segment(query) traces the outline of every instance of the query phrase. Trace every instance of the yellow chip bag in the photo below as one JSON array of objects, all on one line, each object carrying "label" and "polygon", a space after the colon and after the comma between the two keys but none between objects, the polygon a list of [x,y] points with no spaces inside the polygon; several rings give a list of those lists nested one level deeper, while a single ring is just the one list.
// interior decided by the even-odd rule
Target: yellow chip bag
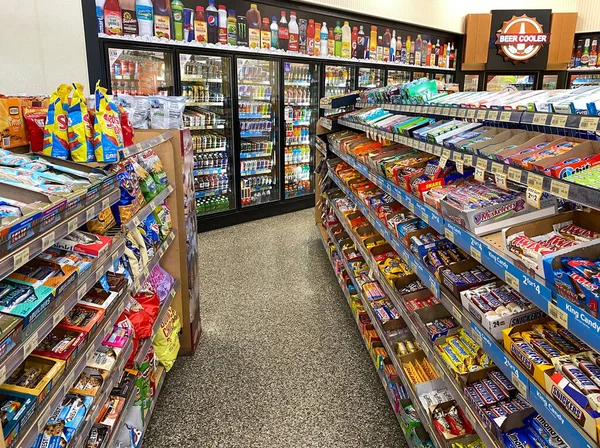
[{"label": "yellow chip bag", "polygon": [[123,140],[120,117],[117,106],[109,100],[107,89],[99,86],[99,81],[96,86],[96,110],[94,124],[94,150],[97,162],[116,162],[118,159],[118,150],[123,148]]},{"label": "yellow chip bag", "polygon": [[181,325],[179,317],[176,311],[171,307],[170,307],[159,329],[154,337],[153,344],[155,354],[158,360],[165,368],[167,372],[171,369],[176,359],[180,348],[179,333],[181,329]]},{"label": "yellow chip bag", "polygon": [[68,159],[69,155],[68,120],[68,100],[72,87],[63,83],[51,95],[44,131],[44,139],[43,154],[47,156],[57,157],[63,159]]},{"label": "yellow chip bag", "polygon": [[84,93],[84,86],[78,83],[74,83],[74,90],[68,113],[69,125],[68,131],[69,143],[69,149],[72,160],[76,162],[91,162],[95,161],[93,141],[93,128]]}]

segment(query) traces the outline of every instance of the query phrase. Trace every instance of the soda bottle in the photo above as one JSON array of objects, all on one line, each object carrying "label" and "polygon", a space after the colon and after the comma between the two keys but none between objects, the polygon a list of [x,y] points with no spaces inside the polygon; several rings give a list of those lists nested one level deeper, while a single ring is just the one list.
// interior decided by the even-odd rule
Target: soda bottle
[{"label": "soda bottle", "polygon": [[377,59],[377,26],[371,26],[371,31],[369,40],[370,44],[369,49],[369,56],[371,60],[373,60]]},{"label": "soda bottle", "polygon": [[383,59],[384,48],[383,45],[383,40],[382,36],[378,36],[376,51],[377,59],[378,61],[382,61]]},{"label": "soda bottle", "polygon": [[586,38],[584,42],[583,52],[581,56],[581,66],[583,67],[587,67],[589,62],[589,55],[590,39]]},{"label": "soda bottle", "polygon": [[120,0],[120,3],[122,19],[123,33],[126,35],[131,35],[138,36],[138,23],[136,17],[136,7],[135,0]]},{"label": "soda bottle", "polygon": [[335,46],[334,31],[333,29],[329,29],[329,34],[327,42],[328,42],[328,54],[333,56],[334,54],[335,56]]},{"label": "soda bottle", "polygon": [[207,24],[208,43],[212,43],[214,44],[218,42],[218,14],[217,9],[214,4],[214,0],[209,0],[209,5],[206,9],[205,12]]},{"label": "soda bottle", "polygon": [[429,65],[431,66],[435,66],[436,64],[436,63],[435,44],[432,44],[431,52],[430,57],[430,61]]},{"label": "soda bottle", "polygon": [[281,16],[278,29],[278,39],[280,48],[287,51],[288,47],[289,36],[289,32],[287,20],[285,11],[281,11]]},{"label": "soda bottle", "polygon": [[237,46],[248,46],[248,35],[247,20],[245,16],[241,15],[242,16],[237,16]]},{"label": "soda bottle", "polygon": [[183,41],[183,14],[184,6],[181,0],[172,0],[171,5],[172,17],[173,23],[174,39],[179,41]]},{"label": "soda bottle", "polygon": [[156,37],[163,37],[169,39],[171,38],[171,9],[169,0],[154,0],[154,33]]},{"label": "soda bottle", "polygon": [[308,20],[307,33],[307,54],[311,56],[315,55],[314,54],[315,42],[315,24],[313,19]]},{"label": "soda bottle", "polygon": [[323,56],[327,56],[328,54],[328,47],[329,49],[328,41],[328,37],[329,33],[327,27],[326,22],[323,22],[321,29],[320,36],[320,55]]},{"label": "soda bottle", "polygon": [[431,64],[431,55],[432,47],[431,40],[429,37],[429,39],[426,46],[426,50],[424,51],[425,55],[425,66],[430,66]]},{"label": "soda bottle", "polygon": [[227,44],[232,45],[237,45],[237,20],[235,14],[235,10],[229,10],[229,14],[227,18]]},{"label": "soda bottle", "polygon": [[196,41],[203,43],[208,43],[208,34],[207,23],[205,18],[205,14],[204,7],[200,6],[196,6],[196,11],[194,23],[194,30]]},{"label": "soda bottle", "polygon": [[106,34],[111,35],[123,35],[123,26],[121,10],[118,0],[106,0],[104,7],[104,16],[105,28]]},{"label": "soda bottle", "polygon": [[260,12],[257,8],[256,4],[252,4],[246,15],[248,27],[248,40],[250,48],[260,48],[260,42],[261,16]]},{"label": "soda bottle", "polygon": [[362,24],[360,26],[359,30],[357,34],[356,57],[359,59],[364,59],[365,57],[365,35]]},{"label": "soda bottle", "polygon": [[154,19],[153,14],[153,6],[151,0],[136,0],[136,14],[138,22],[139,36],[153,36],[153,23]]},{"label": "soda bottle", "polygon": [[218,5],[218,42],[223,45],[227,44],[227,11],[224,5]]},{"label": "soda bottle", "polygon": [[279,48],[278,33],[278,26],[276,16],[272,16],[272,22],[270,26],[271,46],[271,48],[275,48],[275,49]]},{"label": "soda bottle", "polygon": [[290,16],[290,20],[288,28],[289,32],[288,51],[298,52],[299,48],[299,29],[298,24],[296,20],[296,13],[293,11],[291,11]]},{"label": "soda bottle", "polygon": [[437,41],[435,49],[435,66],[439,66],[440,48],[439,38]]},{"label": "soda bottle", "polygon": [[299,19],[299,51],[302,55],[307,53],[307,20],[305,19]]},{"label": "soda bottle", "polygon": [[355,25],[353,28],[352,26],[351,39],[351,57],[356,59],[357,55],[357,45],[358,29]]},{"label": "soda bottle", "polygon": [[348,22],[346,20],[342,29],[342,43],[341,56],[344,58],[351,58],[351,30]]},{"label": "soda bottle", "polygon": [[[591,67],[595,67],[597,64],[597,38],[594,37],[592,41],[590,54],[588,66]],[[454,67],[454,59],[455,61],[454,54],[454,43],[452,43],[451,56],[450,63],[451,61],[451,65],[450,69]]]},{"label": "soda bottle", "polygon": [[261,34],[261,43],[260,47],[263,48],[270,49],[271,45],[271,31],[269,21],[270,20],[266,17],[262,19],[262,26],[260,34]]},{"label": "soda bottle", "polygon": [[406,51],[407,63],[411,65],[415,65],[414,64],[415,49],[414,42],[411,41],[411,36],[407,36],[406,43],[405,41]]},{"label": "soda bottle", "polygon": [[314,56],[318,56],[320,55],[321,39],[321,24],[319,23],[315,23],[314,38]]},{"label": "soda bottle", "polygon": [[393,30],[390,43],[389,54],[389,61],[391,62],[395,62],[396,58],[396,41],[397,43],[396,36],[396,32],[397,31]]},{"label": "soda bottle", "polygon": [[340,25],[340,21],[337,21],[334,30],[333,29],[334,35],[334,55],[338,57],[341,57],[342,42],[342,30]]}]

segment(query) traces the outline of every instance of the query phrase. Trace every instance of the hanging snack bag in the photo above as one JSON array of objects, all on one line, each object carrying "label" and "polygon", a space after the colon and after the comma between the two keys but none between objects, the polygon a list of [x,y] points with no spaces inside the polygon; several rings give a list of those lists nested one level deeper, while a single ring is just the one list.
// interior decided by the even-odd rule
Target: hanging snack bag
[{"label": "hanging snack bag", "polygon": [[120,187],[120,198],[118,202],[111,206],[117,225],[121,225],[128,222],[140,208],[143,203],[143,197],[141,193],[136,175],[131,173],[127,168],[127,162],[122,162],[116,164],[111,167],[111,171],[116,172],[116,177]]},{"label": "hanging snack bag", "polygon": [[128,235],[135,241],[139,249],[140,253],[141,260],[142,266],[146,266],[149,261],[149,255],[144,240],[139,231],[137,227],[130,231]]},{"label": "hanging snack bag", "polygon": [[145,236],[151,243],[154,248],[154,250],[158,250],[160,243],[159,227],[153,214],[149,214],[145,219],[142,224],[144,230]]},{"label": "hanging snack bag", "polygon": [[127,234],[125,241],[125,247],[124,254],[130,267],[130,271],[135,279],[138,277],[142,271],[143,267],[140,250],[137,244],[130,234]]},{"label": "hanging snack bag", "polygon": [[43,155],[64,159],[68,159],[69,155],[68,120],[68,98],[72,88],[70,85],[62,84],[53,93],[51,97],[44,131]]},{"label": "hanging snack bag", "polygon": [[134,138],[134,129],[130,120],[128,112],[122,106],[118,106],[119,114],[120,114],[121,126],[123,137],[123,144],[125,147],[129,146],[134,145],[133,136]]},{"label": "hanging snack bag", "polygon": [[152,241],[148,236],[143,225],[141,225],[137,227],[137,228],[143,240],[144,245],[146,249],[148,258],[150,259],[154,258],[155,254],[155,248]]},{"label": "hanging snack bag", "polygon": [[157,186],[157,193],[161,192],[168,184],[168,180],[161,161],[157,154],[151,149],[139,154],[137,158],[138,162],[151,174],[154,179]]},{"label": "hanging snack bag", "polygon": [[123,149],[123,138],[121,125],[121,121],[117,106],[109,100],[107,93],[107,89],[100,87],[98,82],[96,86],[96,108],[94,124],[94,149],[97,162],[116,162],[118,159],[118,150]]},{"label": "hanging snack bag", "polygon": [[172,230],[172,226],[171,217],[170,211],[165,203],[156,208],[153,212],[154,217],[159,227],[159,234],[162,241],[164,241]]},{"label": "hanging snack bag", "polygon": [[110,207],[108,207],[100,212],[97,217],[87,222],[86,226],[88,231],[95,234],[103,235],[111,228],[116,225],[116,221],[114,216]]},{"label": "hanging snack bag", "polygon": [[174,283],[174,278],[167,272],[158,264],[157,264],[151,272],[148,279],[150,283],[155,290],[160,300],[161,305],[164,302],[169,294]]},{"label": "hanging snack bag", "polygon": [[23,116],[25,120],[26,126],[31,147],[31,151],[37,153],[42,152],[44,144],[44,130],[48,112],[48,108],[32,106],[23,106]]},{"label": "hanging snack bag", "polygon": [[151,107],[150,102],[147,97],[139,96],[133,96],[125,94],[119,94],[117,98],[118,104],[126,110],[130,121],[134,129],[148,129],[149,127],[148,121]]},{"label": "hanging snack bag", "polygon": [[147,170],[134,160],[131,161],[132,165],[138,177],[141,192],[144,198],[147,202],[151,201],[158,193],[158,188],[156,183],[154,179]]},{"label": "hanging snack bag", "polygon": [[170,307],[162,323],[153,340],[154,350],[159,362],[164,366],[167,372],[171,369],[177,357],[180,348],[179,333],[181,329],[181,325],[179,317],[176,311],[171,307]]},{"label": "hanging snack bag", "polygon": [[68,113],[69,125],[68,131],[69,141],[69,147],[71,159],[76,162],[91,162],[95,161],[93,142],[93,128],[85,97],[83,92],[84,86],[78,83],[73,83],[74,89]]}]

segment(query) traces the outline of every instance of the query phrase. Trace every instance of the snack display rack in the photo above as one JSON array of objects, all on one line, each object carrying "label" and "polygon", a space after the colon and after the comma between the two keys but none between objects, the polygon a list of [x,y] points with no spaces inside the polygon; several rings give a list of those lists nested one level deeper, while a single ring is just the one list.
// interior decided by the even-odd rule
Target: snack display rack
[{"label": "snack display rack", "polygon": [[[378,173],[374,172],[354,157],[330,142],[326,147],[340,161],[345,162],[440,234],[525,297],[540,310],[540,318],[545,313],[596,350],[600,350],[600,320],[582,310],[557,293],[555,287],[539,276],[520,267],[504,252],[496,234],[479,236],[444,218],[439,211]],[[569,446],[597,447],[596,438],[590,436],[575,417],[578,411],[569,412],[569,401],[562,404],[553,397],[554,393],[534,379],[534,373],[529,371],[503,345],[479,319],[463,306],[388,227],[335,173],[333,166],[336,162],[329,161],[326,171],[340,193],[355,204],[356,208],[400,256],[449,313],[469,334],[513,384],[518,391]],[[338,120],[338,126],[365,132],[367,137],[387,144],[398,143],[439,157],[445,163],[452,161],[462,170],[471,167],[475,169],[478,176],[509,181],[527,188],[527,193],[538,198],[545,193],[599,210],[600,202],[596,189],[471,154],[452,150],[438,144],[430,143],[347,119],[342,118]],[[423,105],[389,104],[369,104],[357,102],[356,108],[377,107],[407,115],[428,116],[435,118],[458,118],[491,126],[572,136],[593,138],[598,130],[599,117],[518,111],[463,108]],[[372,256],[348,224],[346,217],[337,208],[332,200],[331,191],[325,196],[317,195],[316,204],[334,211],[341,225],[371,269],[370,274],[380,285],[397,309],[428,358],[432,361],[454,399],[461,407],[486,446],[506,446],[496,431],[492,431],[471,403],[465,399],[463,387],[439,353],[428,340],[427,333],[415,312],[409,310],[396,289],[384,278]],[[411,391],[410,382],[405,382],[407,391]],[[401,378],[402,366],[396,366]],[[418,401],[411,396],[413,403],[417,408]]]}]

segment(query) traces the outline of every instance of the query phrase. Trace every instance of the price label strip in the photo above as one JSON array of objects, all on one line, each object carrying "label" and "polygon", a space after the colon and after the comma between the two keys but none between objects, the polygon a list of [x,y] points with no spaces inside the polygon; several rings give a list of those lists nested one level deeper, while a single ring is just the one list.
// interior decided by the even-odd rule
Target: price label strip
[{"label": "price label strip", "polygon": [[582,117],[580,121],[579,128],[581,130],[592,131],[596,132],[600,118],[598,117]]},{"label": "price label strip", "polygon": [[513,275],[507,271],[505,273],[505,280],[507,284],[517,291],[521,290],[520,289],[520,284],[518,279]]},{"label": "price label strip", "polygon": [[544,125],[546,124],[546,120],[547,116],[546,114],[535,113],[537,114],[534,114],[532,122],[537,125]]},{"label": "price label strip", "polygon": [[553,303],[548,303],[548,315],[558,322],[561,325],[566,328],[568,328],[568,314],[564,311],[560,309]]},{"label": "price label strip", "polygon": [[448,161],[448,159],[445,155],[441,157],[438,164],[439,168],[443,170],[443,168],[444,170]]},{"label": "price label strip", "polygon": [[509,167],[508,172],[508,179],[514,182],[519,183],[521,182],[521,171],[515,168]]},{"label": "price label strip", "polygon": [[472,257],[480,263],[481,263],[481,252],[476,248],[472,246],[470,246],[470,253]]},{"label": "price label strip", "polygon": [[458,160],[455,162],[457,171],[458,172],[461,174],[464,174],[464,164],[463,160]]},{"label": "price label strip", "polygon": [[569,185],[563,182],[552,180],[551,183],[550,191],[553,195],[566,199],[568,199],[569,193]]},{"label": "price label strip", "polygon": [[566,124],[567,120],[567,115],[553,115],[551,119],[551,121],[550,125],[553,127],[557,127],[564,128]]},{"label": "price label strip", "polygon": [[543,177],[539,175],[532,173],[528,173],[527,184],[529,186],[533,187],[537,189],[542,189],[543,187]]},{"label": "price label strip", "polygon": [[473,165],[473,156],[469,154],[468,155],[464,155],[463,160],[465,166],[472,167]]}]

